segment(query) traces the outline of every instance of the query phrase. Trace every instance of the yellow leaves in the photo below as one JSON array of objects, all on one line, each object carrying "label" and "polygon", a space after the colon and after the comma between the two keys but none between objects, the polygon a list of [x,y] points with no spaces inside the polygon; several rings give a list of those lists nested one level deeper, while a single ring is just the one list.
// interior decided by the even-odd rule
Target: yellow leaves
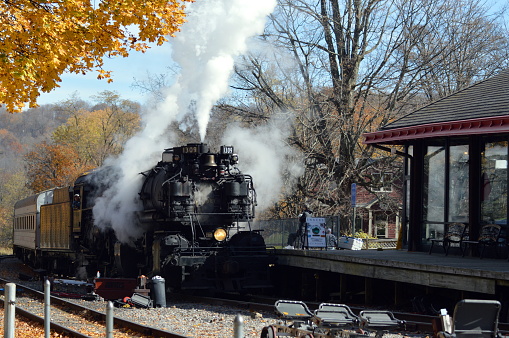
[{"label": "yellow leaves", "polygon": [[27,167],[27,174],[28,186],[34,191],[38,192],[56,186],[63,186],[71,184],[78,175],[92,168],[81,163],[77,153],[71,148],[61,145],[52,145],[43,143],[36,146],[36,150],[29,152],[24,156]]},{"label": "yellow leaves", "polygon": [[140,128],[140,117],[137,113],[132,111],[133,102],[126,100],[120,100],[116,94],[111,92],[102,92],[103,99],[111,104],[109,107],[91,112],[87,111],[80,111],[75,113],[68,119],[67,123],[56,128],[53,134],[53,141],[59,144],[64,144],[68,147],[74,149],[83,163],[90,163],[94,166],[101,166],[106,157],[113,155],[117,155],[122,151],[124,143]]},{"label": "yellow leaves", "polygon": [[147,42],[157,41],[158,46],[168,40],[164,37],[176,32],[184,21],[184,3],[192,0],[150,0],[141,2],[137,0],[103,0],[96,3],[85,0],[70,0],[59,2],[38,2],[27,0],[15,0],[7,2],[0,2],[0,30],[2,34],[0,41],[0,104],[5,104],[9,111],[20,111],[27,101],[33,107],[41,91],[47,92],[56,87],[61,75],[66,71],[78,74],[84,74],[92,70],[98,70],[98,78],[112,81],[110,72],[102,70],[103,57],[128,56],[130,50],[145,51],[148,47]]},{"label": "yellow leaves", "polygon": [[97,79],[107,79],[111,80],[111,71],[106,71],[102,69],[99,69]]},{"label": "yellow leaves", "polygon": [[[122,150],[125,143],[140,127],[139,104],[128,100],[123,100],[114,92],[104,91],[96,98],[102,109],[92,111],[82,110],[71,110],[69,118],[66,123],[61,125],[55,129],[52,135],[52,143],[44,142],[35,146],[24,158],[27,171],[27,181],[30,188],[35,191],[40,191],[51,187],[71,184],[80,174],[93,168],[101,166],[107,157],[118,155]],[[5,136],[0,129],[0,141],[10,142]]]}]

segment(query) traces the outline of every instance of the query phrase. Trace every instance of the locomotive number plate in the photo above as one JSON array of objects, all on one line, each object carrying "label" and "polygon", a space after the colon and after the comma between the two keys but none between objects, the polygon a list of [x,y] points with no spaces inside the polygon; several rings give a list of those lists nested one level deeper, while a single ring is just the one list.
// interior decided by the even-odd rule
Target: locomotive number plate
[{"label": "locomotive number plate", "polygon": [[221,146],[221,153],[224,154],[233,154],[234,152],[233,146]]}]

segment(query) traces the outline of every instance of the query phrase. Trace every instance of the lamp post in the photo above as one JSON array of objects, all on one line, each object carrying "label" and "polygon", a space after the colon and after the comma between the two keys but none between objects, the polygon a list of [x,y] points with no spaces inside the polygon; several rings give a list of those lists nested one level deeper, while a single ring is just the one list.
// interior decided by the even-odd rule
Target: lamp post
[{"label": "lamp post", "polygon": [[356,202],[357,188],[356,183],[352,183],[351,186],[351,205],[353,209],[352,216],[352,235],[354,238],[355,234],[355,229],[356,209]]}]

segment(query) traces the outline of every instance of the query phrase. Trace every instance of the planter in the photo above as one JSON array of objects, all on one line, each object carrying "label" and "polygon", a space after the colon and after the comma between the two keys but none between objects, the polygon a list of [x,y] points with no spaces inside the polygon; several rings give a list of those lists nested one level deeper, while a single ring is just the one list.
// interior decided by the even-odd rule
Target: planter
[{"label": "planter", "polygon": [[361,238],[357,238],[351,237],[343,236],[339,238],[338,243],[338,248],[342,249],[355,250],[361,250],[363,245],[363,242]]}]

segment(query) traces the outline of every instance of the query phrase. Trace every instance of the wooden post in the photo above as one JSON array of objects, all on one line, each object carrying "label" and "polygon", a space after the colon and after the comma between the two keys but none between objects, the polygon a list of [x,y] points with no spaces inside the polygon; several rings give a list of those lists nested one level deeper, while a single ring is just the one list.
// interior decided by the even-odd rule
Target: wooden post
[{"label": "wooden post", "polygon": [[340,301],[344,302],[346,301],[347,285],[347,279],[346,275],[342,274],[340,276]]},{"label": "wooden post", "polygon": [[401,305],[403,302],[403,287],[402,283],[398,282],[394,282],[394,305],[397,306]]},{"label": "wooden post", "polygon": [[365,304],[368,304],[366,305],[372,304],[373,300],[373,280],[370,278],[366,277],[365,280]]}]

